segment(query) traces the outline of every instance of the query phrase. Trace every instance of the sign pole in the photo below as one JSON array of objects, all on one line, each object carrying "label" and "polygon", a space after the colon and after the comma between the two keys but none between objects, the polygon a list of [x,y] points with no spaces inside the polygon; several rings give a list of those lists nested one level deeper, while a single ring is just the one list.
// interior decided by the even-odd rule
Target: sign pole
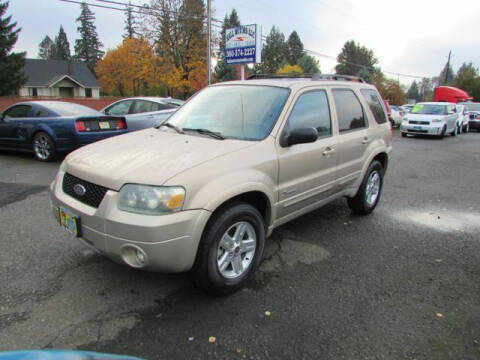
[{"label": "sign pole", "polygon": [[245,80],[245,64],[241,64],[241,79],[242,81]]},{"label": "sign pole", "polygon": [[207,85],[211,85],[211,0],[207,0],[207,53]]}]

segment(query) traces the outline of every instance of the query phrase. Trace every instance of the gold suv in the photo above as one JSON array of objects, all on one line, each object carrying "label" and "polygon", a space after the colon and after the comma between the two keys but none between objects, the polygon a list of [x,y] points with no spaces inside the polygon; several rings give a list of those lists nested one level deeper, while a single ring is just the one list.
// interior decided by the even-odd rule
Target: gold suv
[{"label": "gold suv", "polygon": [[72,153],[64,160],[51,187],[51,198],[54,215],[61,225],[88,246],[116,261],[137,268],[166,272],[190,271],[196,284],[212,292],[223,293],[234,291],[244,285],[261,261],[266,239],[276,227],[340,197],[346,197],[349,206],[355,213],[367,214],[373,211],[379,201],[391,149],[391,130],[381,97],[375,87],[355,78],[333,75],[310,78],[268,78],[220,83],[207,87],[194,96],[164,123],[156,127],[112,138],[86,146]]}]

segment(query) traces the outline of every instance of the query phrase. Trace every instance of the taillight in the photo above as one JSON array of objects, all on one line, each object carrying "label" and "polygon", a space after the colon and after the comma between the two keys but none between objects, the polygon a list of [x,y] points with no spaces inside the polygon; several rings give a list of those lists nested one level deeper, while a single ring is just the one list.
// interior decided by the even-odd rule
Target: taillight
[{"label": "taillight", "polygon": [[76,121],[75,124],[76,130],[79,132],[84,132],[86,131],[86,127],[84,121]]},{"label": "taillight", "polygon": [[119,119],[118,122],[118,129],[126,129],[127,127],[125,119]]}]

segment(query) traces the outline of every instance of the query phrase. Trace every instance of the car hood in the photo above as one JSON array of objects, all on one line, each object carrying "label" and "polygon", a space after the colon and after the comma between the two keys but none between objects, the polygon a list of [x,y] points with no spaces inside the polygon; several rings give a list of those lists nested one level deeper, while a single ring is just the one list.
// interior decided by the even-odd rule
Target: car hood
[{"label": "car hood", "polygon": [[154,185],[162,185],[170,178],[184,171],[216,158],[239,150],[254,145],[256,142],[225,139],[227,140],[218,140],[208,137],[192,135],[184,135],[152,128],[114,137],[85,146],[71,153],[66,159],[62,166],[64,171],[85,180],[117,191],[126,183],[134,183]]},{"label": "car hood", "polygon": [[422,114],[418,114],[408,113],[406,116],[408,120],[409,120],[430,121],[436,119],[442,119],[446,117],[446,115],[434,115]]}]

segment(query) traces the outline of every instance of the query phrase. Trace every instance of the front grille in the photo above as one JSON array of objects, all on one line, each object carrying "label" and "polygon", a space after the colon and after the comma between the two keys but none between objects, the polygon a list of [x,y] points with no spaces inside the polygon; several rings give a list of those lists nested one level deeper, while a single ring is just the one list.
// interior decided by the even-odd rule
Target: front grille
[{"label": "front grille", "polygon": [[431,124],[427,121],[417,121],[411,120],[410,119],[409,124],[414,124],[427,125]]},{"label": "front grille", "polygon": [[[70,174],[67,173],[64,175],[62,187],[64,192],[74,198],[83,203],[93,207],[98,208],[105,195],[107,188],[89,182],[78,178]],[[85,190],[85,194],[81,195],[74,191],[75,185],[82,185]]]}]

